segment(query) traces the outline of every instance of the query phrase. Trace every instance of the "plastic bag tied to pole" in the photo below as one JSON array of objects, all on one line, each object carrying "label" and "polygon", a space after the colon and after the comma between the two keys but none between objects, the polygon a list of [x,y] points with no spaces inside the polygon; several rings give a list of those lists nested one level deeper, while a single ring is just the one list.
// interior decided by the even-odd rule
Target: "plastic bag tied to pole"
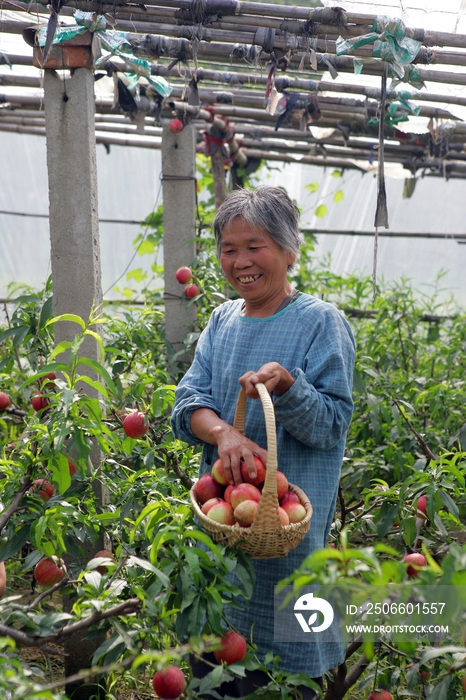
[{"label": "plastic bag tied to pole", "polygon": [[[374,21],[371,32],[361,36],[345,39],[340,36],[336,42],[336,55],[343,55],[348,54],[366,45],[373,44],[372,57],[380,59],[390,65],[392,75],[397,78],[399,82],[407,79],[407,68],[417,56],[423,43],[405,36],[406,29],[402,20],[398,18],[392,18],[385,16],[377,16]],[[360,74],[362,67],[362,61],[358,59],[355,63],[355,72]]]},{"label": "plastic bag tied to pole", "polygon": [[[57,28],[52,44],[62,44],[89,31],[96,36],[106,51],[123,59],[131,69],[130,76],[140,76],[145,77],[158,93],[163,97],[167,97],[171,94],[173,89],[168,81],[158,76],[152,76],[150,62],[133,55],[133,49],[131,44],[128,40],[128,33],[114,30],[106,30],[107,25],[105,17],[96,13],[86,12],[77,9],[74,14],[76,25]],[[47,31],[47,27],[42,27],[38,33],[38,42],[41,47],[45,46]],[[98,67],[110,59],[110,55],[95,60],[95,66]]]}]

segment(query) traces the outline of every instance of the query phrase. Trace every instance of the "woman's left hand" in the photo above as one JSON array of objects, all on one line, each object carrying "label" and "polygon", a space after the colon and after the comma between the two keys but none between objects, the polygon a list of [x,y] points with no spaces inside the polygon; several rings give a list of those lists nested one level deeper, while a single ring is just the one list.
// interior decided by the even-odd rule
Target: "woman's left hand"
[{"label": "woman's left hand", "polygon": [[279,396],[285,393],[293,385],[295,381],[288,371],[277,362],[270,362],[262,366],[257,372],[251,371],[245,373],[239,380],[239,381],[247,396],[254,399],[259,398],[259,395],[255,386],[258,382],[264,384],[269,393],[274,393]]}]

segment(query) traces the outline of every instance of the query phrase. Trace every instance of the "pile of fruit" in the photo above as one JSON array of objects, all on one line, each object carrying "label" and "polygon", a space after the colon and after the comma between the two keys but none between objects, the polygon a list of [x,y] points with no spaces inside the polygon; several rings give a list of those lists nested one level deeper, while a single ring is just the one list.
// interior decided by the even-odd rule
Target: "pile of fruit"
[{"label": "pile of fruit", "polygon": [[[220,459],[215,462],[210,473],[202,476],[195,485],[194,490],[203,514],[217,523],[237,527],[250,527],[254,521],[258,509],[266,474],[266,470],[260,459],[255,456],[256,476],[252,479],[248,473],[245,462],[241,462],[241,472],[243,483],[236,485],[230,485],[226,476],[224,467]],[[290,490],[287,478],[283,473],[277,470],[276,474],[280,521],[283,526],[301,522],[306,517],[306,509],[300,502],[297,494]]]}]

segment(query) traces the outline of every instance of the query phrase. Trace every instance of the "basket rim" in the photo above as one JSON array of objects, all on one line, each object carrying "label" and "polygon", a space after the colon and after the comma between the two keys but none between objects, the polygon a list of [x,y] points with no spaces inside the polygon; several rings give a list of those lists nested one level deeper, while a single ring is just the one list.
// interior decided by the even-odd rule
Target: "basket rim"
[{"label": "basket rim", "polygon": [[[196,514],[202,524],[205,524],[207,529],[218,532],[241,534],[250,534],[243,539],[250,540],[257,533],[249,527],[244,527],[219,523],[211,519],[200,510],[202,506],[195,492],[195,488],[198,478],[193,484],[190,490],[190,499]],[[300,497],[300,503],[306,508],[306,516],[299,523],[291,523],[271,532],[271,535],[278,534],[282,531],[287,532],[297,532],[304,529],[311,520],[313,513],[313,507],[304,490],[288,481],[289,489],[294,492]]]}]

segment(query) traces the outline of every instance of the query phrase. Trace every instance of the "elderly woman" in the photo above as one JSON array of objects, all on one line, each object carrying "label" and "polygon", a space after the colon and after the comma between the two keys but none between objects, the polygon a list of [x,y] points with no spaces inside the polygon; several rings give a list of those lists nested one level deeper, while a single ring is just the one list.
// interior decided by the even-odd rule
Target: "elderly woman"
[{"label": "elderly woman", "polygon": [[[262,657],[269,651],[281,657],[281,668],[292,673],[304,673],[321,683],[321,674],[343,661],[344,653],[339,641],[311,646],[274,641],[274,586],[294,571],[309,553],[326,545],[334,513],[346,435],[352,415],[352,382],[355,348],[350,326],[334,306],[292,288],[287,276],[298,257],[302,240],[298,227],[299,212],[285,192],[279,188],[260,187],[254,190],[242,189],[232,192],[218,210],[213,224],[220,263],[227,280],[241,298],[226,302],[214,310],[208,324],[199,339],[193,363],[177,388],[172,423],[174,435],[190,444],[204,444],[200,474],[209,472],[214,461],[220,456],[230,483],[241,483],[240,463],[244,460],[251,478],[255,476],[254,454],[267,463],[265,426],[260,401],[248,401],[246,424],[247,438],[232,426],[240,384],[251,399],[258,399],[256,384],[261,381],[271,394],[276,415],[278,464],[289,480],[304,490],[309,497],[314,509],[310,530],[303,542],[284,558],[253,560],[257,583],[247,611],[228,610],[228,616],[232,624],[248,638],[254,623],[253,638]],[[238,684],[238,698],[267,679],[249,676]],[[313,691],[300,686],[304,699],[315,697]],[[235,696],[230,686],[227,694]]]}]

